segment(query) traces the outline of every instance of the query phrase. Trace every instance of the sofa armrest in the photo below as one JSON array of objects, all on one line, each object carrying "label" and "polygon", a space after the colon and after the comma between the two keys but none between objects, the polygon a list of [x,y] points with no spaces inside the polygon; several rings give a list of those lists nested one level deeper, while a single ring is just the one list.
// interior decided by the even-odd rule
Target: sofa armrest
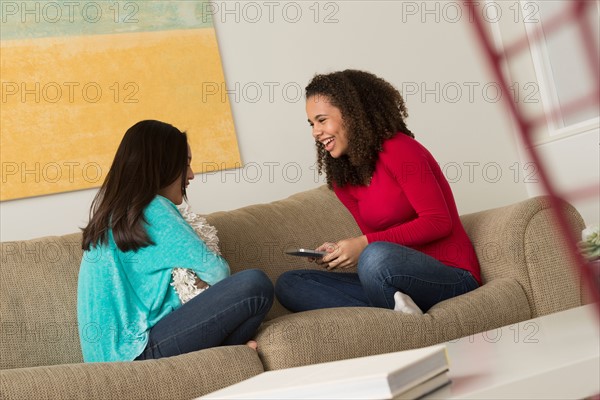
[{"label": "sofa armrest", "polygon": [[188,400],[211,392],[249,378],[264,371],[257,352],[246,346],[230,346],[204,350],[173,357],[154,360],[113,363],[100,363],[72,364],[0,370],[0,399],[56,399],[60,398],[77,399],[184,399]]},{"label": "sofa armrest", "polygon": [[520,284],[514,278],[498,279],[467,294],[439,303],[422,316],[410,315],[379,308],[349,307],[317,310],[287,315],[269,321],[262,326],[257,335],[259,353],[266,371],[391,352],[423,347],[511,324],[531,318],[531,312],[527,298]]},{"label": "sofa armrest", "polygon": [[[550,199],[546,196],[538,196],[512,205],[461,216],[461,220],[474,245],[481,267],[482,278],[484,283],[500,278],[514,278],[521,284],[527,296],[534,317],[549,314],[582,305],[582,295],[580,274],[565,244],[565,239],[558,228]],[[584,226],[583,220],[577,210],[569,204],[562,202],[560,211],[566,219],[574,234],[579,235]]]}]

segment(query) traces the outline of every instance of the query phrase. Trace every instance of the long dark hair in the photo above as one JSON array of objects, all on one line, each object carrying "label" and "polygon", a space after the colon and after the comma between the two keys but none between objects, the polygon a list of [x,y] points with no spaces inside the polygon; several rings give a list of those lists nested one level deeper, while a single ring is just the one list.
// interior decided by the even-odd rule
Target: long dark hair
[{"label": "long dark hair", "polygon": [[309,83],[305,90],[307,99],[314,96],[322,96],[340,110],[344,126],[348,135],[348,150],[346,154],[336,159],[329,154],[321,143],[317,142],[317,163],[319,175],[324,169],[329,189],[334,184],[341,187],[347,184],[354,185],[367,185],[370,181],[384,141],[400,132],[414,138],[414,134],[407,128],[404,120],[408,115],[402,96],[391,84],[371,73],[357,70],[345,70],[326,74],[316,75]]},{"label": "long dark hair", "polygon": [[163,122],[152,120],[146,120],[137,123],[127,130],[118,148],[113,162],[104,182],[92,203],[90,210],[90,221],[83,231],[82,248],[87,251],[93,246],[107,243],[109,229],[112,229],[115,242],[121,251],[135,250],[153,244],[144,227],[145,221],[143,211],[161,189],[180,179],[184,198],[186,197],[185,188],[185,178],[188,162],[188,148],[187,135],[171,125]]}]

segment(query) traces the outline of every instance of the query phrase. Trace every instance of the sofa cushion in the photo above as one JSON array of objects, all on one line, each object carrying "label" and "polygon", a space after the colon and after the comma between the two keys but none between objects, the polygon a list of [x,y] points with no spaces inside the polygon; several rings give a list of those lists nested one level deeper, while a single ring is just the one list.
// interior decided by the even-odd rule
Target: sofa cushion
[{"label": "sofa cushion", "polygon": [[258,348],[265,370],[286,368],[411,349],[436,344],[511,324],[531,318],[531,313],[525,293],[518,282],[510,277],[495,280],[469,293],[438,303],[423,315],[411,315],[380,308],[351,307],[316,310],[287,315],[271,320],[262,325],[257,335]]},{"label": "sofa cushion", "polygon": [[0,369],[83,362],[82,357],[77,326],[76,306],[77,298],[77,276],[82,255],[81,244],[81,234],[72,234],[59,237],[48,237],[26,241],[8,242],[1,243],[0,286]]},{"label": "sofa cushion", "polygon": [[[313,248],[327,241],[336,241],[346,238],[360,235],[361,233],[352,216],[339,201],[333,192],[324,186],[315,189],[299,193],[285,199],[266,204],[254,205],[231,211],[214,213],[206,216],[208,221],[217,228],[222,253],[230,265],[232,273],[251,268],[262,269],[274,283],[281,273],[292,269],[309,268],[320,268],[314,263],[309,263],[306,259],[285,254],[288,248]],[[276,301],[267,319],[273,318],[289,312]]]},{"label": "sofa cushion", "polygon": [[45,399],[72,399],[93,400],[116,399],[153,399],[186,400],[207,394],[251,377],[263,372],[262,364],[256,352],[244,345],[214,348],[163,359],[131,362],[72,364],[40,367],[24,368],[0,371],[0,398],[16,400]]}]

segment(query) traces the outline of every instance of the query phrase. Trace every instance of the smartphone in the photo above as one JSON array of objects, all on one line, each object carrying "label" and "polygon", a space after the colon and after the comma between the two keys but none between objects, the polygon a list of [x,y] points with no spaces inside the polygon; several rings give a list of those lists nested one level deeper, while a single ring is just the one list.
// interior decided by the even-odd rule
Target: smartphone
[{"label": "smartphone", "polygon": [[297,256],[315,258],[321,258],[328,253],[325,251],[319,251],[307,249],[300,248],[298,249],[293,249],[286,251],[286,254]]}]

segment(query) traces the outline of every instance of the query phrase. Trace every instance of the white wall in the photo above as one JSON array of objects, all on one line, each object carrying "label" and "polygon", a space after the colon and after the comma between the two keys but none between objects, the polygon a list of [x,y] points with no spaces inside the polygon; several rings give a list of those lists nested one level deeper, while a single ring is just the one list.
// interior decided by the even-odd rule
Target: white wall
[{"label": "white wall", "polygon": [[[461,214],[521,201],[527,196],[519,159],[506,112],[491,79],[465,12],[458,13],[461,2],[342,1],[317,3],[313,2],[253,2],[250,8],[246,2],[213,2],[220,9],[214,16],[228,88],[237,92],[230,98],[242,159],[247,168],[197,176],[187,191],[194,211],[204,213],[237,208],[249,204],[272,201],[322,184],[314,174],[315,152],[304,109],[304,101],[295,90],[304,87],[315,73],[351,68],[368,70],[388,80],[403,90],[410,115],[408,124],[419,140],[437,157],[451,183]],[[94,189],[0,203],[1,240],[6,241],[73,232],[85,224]],[[256,87],[262,88],[262,97],[257,98]],[[303,13],[298,20],[296,13],[299,9]]]}]

